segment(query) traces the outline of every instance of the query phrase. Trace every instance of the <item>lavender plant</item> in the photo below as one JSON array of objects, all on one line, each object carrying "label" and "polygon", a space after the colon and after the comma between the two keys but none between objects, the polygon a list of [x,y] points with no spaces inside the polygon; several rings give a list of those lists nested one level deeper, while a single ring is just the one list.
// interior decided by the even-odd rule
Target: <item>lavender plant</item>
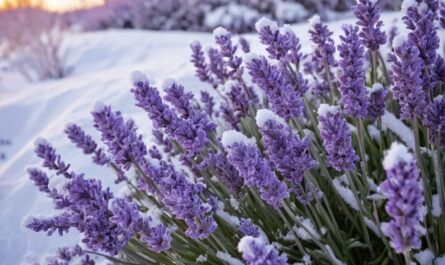
[{"label": "lavender plant", "polygon": [[[379,50],[387,41],[380,19],[378,1],[359,0],[353,10],[358,19],[357,26],[345,25],[337,47],[332,39],[333,32],[317,18],[313,18],[310,36],[315,45],[311,54],[302,54],[298,36],[288,27],[263,18],[257,22],[256,29],[267,56],[252,55],[248,41],[242,38],[237,45],[228,29],[219,28],[214,31],[216,46],[204,51],[198,41],[191,44],[191,59],[198,79],[211,85],[212,89],[204,91],[197,97],[176,81],[168,80],[159,88],[140,72],[132,74],[134,103],[146,113],[154,126],[152,146],[147,146],[135,123],[107,104],[97,104],[91,113],[94,125],[100,134],[100,143],[75,124],[64,129],[69,139],[98,165],[113,169],[119,182],[127,187],[128,193],[120,199],[98,180],[74,171],[47,141],[37,141],[35,152],[42,161],[42,168],[28,168],[29,179],[52,200],[59,214],[44,218],[30,217],[24,226],[37,232],[65,234],[75,229],[82,235],[81,247],[63,248],[50,260],[53,264],[72,264],[80,258],[82,264],[95,264],[93,256],[102,256],[114,264],[243,264],[256,265],[313,264],[445,264],[445,182],[444,178],[445,150],[445,96],[443,74],[444,64],[437,45],[438,0],[410,0],[405,7],[408,37],[398,36],[393,39],[389,61],[384,61]],[[420,34],[427,29],[432,44]],[[314,61],[300,67],[306,56]]]}]

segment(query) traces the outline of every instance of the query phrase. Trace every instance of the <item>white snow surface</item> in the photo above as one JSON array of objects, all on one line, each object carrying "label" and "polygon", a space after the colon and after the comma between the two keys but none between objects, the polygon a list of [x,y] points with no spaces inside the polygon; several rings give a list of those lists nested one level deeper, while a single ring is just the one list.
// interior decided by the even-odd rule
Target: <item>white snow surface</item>
[{"label": "white snow surface", "polygon": [[249,138],[240,132],[239,132],[235,130],[229,130],[224,132],[221,139],[222,145],[226,148],[227,148],[231,146],[236,143],[246,143],[250,142]]},{"label": "white snow surface", "polygon": [[389,170],[395,166],[400,162],[402,161],[408,163],[412,161],[413,161],[413,157],[406,146],[397,142],[393,142],[391,145],[390,149],[386,152],[383,162],[383,166],[385,170]]},{"label": "white snow surface", "polygon": [[321,103],[318,109],[318,112],[317,112],[319,116],[325,116],[329,113],[333,113],[334,114],[340,111],[339,107],[338,106],[334,106],[326,104],[323,103],[322,105]]},{"label": "white snow surface", "polygon": [[414,254],[415,259],[419,262],[420,265],[433,265],[434,255],[434,253],[429,249],[427,249]]},{"label": "white snow surface", "polygon": [[[116,193],[123,188],[125,184],[114,185],[114,174],[111,169],[93,164],[90,157],[86,156],[67,139],[63,131],[67,123],[74,123],[79,125],[99,143],[100,135],[93,127],[91,114],[93,102],[100,101],[116,110],[122,111],[125,118],[133,118],[148,146],[151,140],[151,123],[146,113],[134,105],[133,95],[129,91],[133,82],[148,79],[159,84],[168,77],[173,77],[188,90],[196,93],[200,90],[205,90],[216,96],[210,86],[199,81],[194,75],[194,70],[190,60],[190,43],[197,40],[205,46],[210,44],[214,46],[212,33],[165,32],[129,30],[108,30],[98,32],[74,33],[67,39],[65,47],[68,52],[68,64],[74,68],[70,75],[62,79],[35,83],[27,83],[15,73],[0,71],[0,138],[11,139],[12,145],[1,148],[6,155],[6,160],[0,162],[0,265],[12,265],[21,264],[30,257],[41,257],[48,252],[53,252],[60,246],[71,246],[79,241],[79,235],[74,229],[67,235],[60,237],[56,234],[51,237],[21,228],[21,222],[28,214],[32,216],[43,215],[48,216],[57,213],[53,208],[52,202],[33,185],[26,174],[26,168],[30,165],[40,166],[41,162],[33,153],[33,140],[38,137],[44,137],[55,147],[65,161],[71,164],[70,169],[80,173],[85,173],[87,177],[100,179],[105,187],[109,186]],[[302,46],[302,52],[307,53],[312,49],[309,43],[308,22],[290,26],[299,36]],[[345,23],[355,23],[353,19],[348,18],[326,24],[334,33],[334,39],[338,44],[338,36],[341,32],[341,25]],[[259,43],[256,34],[247,34],[243,36],[251,42],[252,51],[265,56],[264,46]],[[400,17],[400,12],[382,14],[386,30],[390,27],[393,20]],[[59,176],[48,175],[52,178],[59,178]],[[135,70],[141,73],[131,75]]]},{"label": "white snow surface", "polygon": [[263,127],[267,121],[272,120],[282,124],[285,124],[285,121],[280,117],[272,111],[268,109],[260,109],[257,111],[256,118],[256,123],[258,127]]},{"label": "white snow surface", "polygon": [[263,17],[262,18],[258,20],[255,24],[255,29],[259,32],[263,29],[267,27],[273,32],[279,31],[278,30],[278,24],[274,21],[270,20],[269,18]]}]

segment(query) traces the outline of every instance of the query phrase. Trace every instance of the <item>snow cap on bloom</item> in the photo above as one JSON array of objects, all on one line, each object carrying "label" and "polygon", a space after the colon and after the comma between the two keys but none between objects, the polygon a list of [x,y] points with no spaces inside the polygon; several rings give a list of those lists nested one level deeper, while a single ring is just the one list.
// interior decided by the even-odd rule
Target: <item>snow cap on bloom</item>
[{"label": "snow cap on bloom", "polygon": [[247,186],[255,186],[260,190],[261,198],[274,207],[280,207],[284,198],[288,197],[288,192],[287,185],[281,182],[272,170],[268,161],[262,157],[262,154],[253,141],[249,140],[246,136],[236,131],[233,130],[224,132],[222,139],[222,143],[228,152],[227,159],[237,170]]},{"label": "snow cap on bloom", "polygon": [[329,164],[338,171],[342,171],[353,170],[355,167],[355,163],[359,160],[352,146],[352,138],[350,130],[345,119],[337,106],[332,106],[325,104],[321,104],[318,111],[319,128],[324,147],[327,153]]},{"label": "snow cap on bloom", "polygon": [[243,260],[249,265],[267,264],[282,265],[287,265],[287,256],[284,254],[280,255],[273,245],[269,245],[260,238],[249,236],[245,236],[239,241],[238,246],[238,251],[242,253]]},{"label": "snow cap on bloom", "polygon": [[357,0],[357,4],[353,8],[354,14],[358,20],[357,24],[361,29],[360,36],[364,45],[369,49],[374,51],[378,50],[381,45],[385,44],[386,40],[386,33],[382,30],[383,22],[380,18],[380,9],[378,5],[376,0]]},{"label": "snow cap on bloom", "polygon": [[424,114],[423,121],[424,125],[428,128],[429,138],[431,143],[435,144],[438,139],[440,139],[439,145],[445,146],[445,96],[441,96],[436,97],[427,107]]},{"label": "snow cap on bloom", "polygon": [[379,83],[375,83],[369,91],[369,96],[368,115],[368,119],[374,120],[383,115],[385,110],[385,102],[388,92],[388,91],[383,85]]},{"label": "snow cap on bloom", "polygon": [[419,56],[420,55],[419,50],[410,39],[406,39],[401,35],[394,38],[394,47],[393,51],[389,56],[389,61],[392,63],[391,68],[391,74],[394,86],[393,91],[394,97],[400,105],[401,117],[407,121],[416,117],[421,117],[426,105],[426,96],[424,91],[422,88],[422,70],[424,65]]},{"label": "snow cap on bloom", "polygon": [[281,124],[286,124],[284,120],[272,111],[268,109],[260,109],[257,111],[256,118],[255,116],[257,126],[261,128],[261,127],[265,126],[266,122],[270,120],[272,120]]},{"label": "snow cap on bloom", "polygon": [[358,28],[347,24],[343,26],[344,35],[340,36],[341,43],[338,47],[340,58],[339,64],[340,68],[339,78],[339,87],[344,107],[348,115],[358,118],[365,118],[368,113],[369,100],[365,86],[364,52],[363,46],[361,45],[358,34]]},{"label": "snow cap on bloom", "polygon": [[419,176],[419,172],[412,154],[409,152],[407,147],[395,141],[387,152],[383,161],[383,166],[386,172],[387,179],[380,184],[379,191],[388,199],[385,209],[388,214],[391,218],[389,222],[382,223],[382,231],[390,240],[390,244],[398,254],[413,249],[420,249],[422,244],[421,238],[426,230],[422,227],[424,198]]}]

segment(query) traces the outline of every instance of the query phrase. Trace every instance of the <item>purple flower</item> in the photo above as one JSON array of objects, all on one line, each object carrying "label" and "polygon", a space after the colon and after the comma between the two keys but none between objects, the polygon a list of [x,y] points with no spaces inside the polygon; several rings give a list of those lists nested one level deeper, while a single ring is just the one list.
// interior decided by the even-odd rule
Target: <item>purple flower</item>
[{"label": "purple flower", "polygon": [[296,36],[292,29],[287,25],[283,26],[279,31],[277,23],[266,18],[261,18],[255,25],[256,29],[259,34],[260,42],[268,47],[265,48],[269,55],[269,58],[278,60],[284,63],[286,62],[295,64],[298,66],[303,57],[303,56],[300,50],[301,46],[299,40]]},{"label": "purple flower", "polygon": [[92,113],[94,121],[94,127],[100,131],[102,141],[108,146],[108,150],[112,155],[116,164],[121,165],[123,169],[127,170],[135,163],[142,167],[144,167],[147,163],[145,157],[147,154],[147,149],[142,140],[142,136],[137,134],[137,129],[132,119],[125,122],[120,112],[112,112],[111,106],[107,106],[97,103],[95,109]]},{"label": "purple flower", "polygon": [[394,86],[393,89],[393,95],[400,105],[401,117],[406,120],[415,118],[421,116],[426,105],[426,98],[424,90],[422,90],[422,70],[424,65],[419,56],[419,49],[414,45],[410,39],[405,41],[400,35],[395,40],[393,53],[390,54],[389,61],[392,63],[391,68],[391,75]]},{"label": "purple flower", "polygon": [[361,27],[360,36],[364,45],[369,49],[373,51],[378,50],[381,45],[385,44],[386,40],[386,36],[385,32],[381,30],[383,23],[380,17],[380,9],[376,1],[372,0],[358,0],[356,5],[353,8],[354,14],[358,20],[357,25]]},{"label": "purple flower", "polygon": [[211,77],[209,67],[206,62],[205,59],[201,44],[198,42],[193,42],[190,46],[192,50],[191,62],[192,62],[195,68],[196,76],[203,82],[207,82],[213,85],[215,85],[213,78]]},{"label": "purple flower", "polygon": [[201,96],[200,100],[203,105],[202,109],[206,112],[209,117],[213,117],[211,116],[214,115],[214,112],[213,112],[215,104],[214,99],[208,92],[202,91],[201,92]]},{"label": "purple flower", "polygon": [[186,119],[194,115],[195,110],[192,105],[193,95],[191,92],[185,92],[183,86],[179,84],[174,80],[170,79],[164,80],[163,89],[166,94],[164,97],[166,101],[170,102],[181,116],[182,118]]},{"label": "purple flower", "polygon": [[250,45],[248,41],[243,37],[240,37],[239,39],[239,43],[242,51],[245,53],[249,53],[250,51]]},{"label": "purple flower", "polygon": [[416,162],[405,146],[398,143],[393,143],[384,158],[383,165],[387,175],[387,179],[381,183],[379,190],[388,200],[385,209],[391,219],[388,223],[382,223],[382,231],[386,236],[390,238],[390,244],[394,249],[396,253],[402,253],[414,249],[420,249],[422,244],[421,238],[425,231],[422,225],[424,196],[419,177],[419,172],[416,166]]},{"label": "purple flower", "polygon": [[209,67],[210,71],[214,76],[215,84],[223,84],[228,78],[229,77],[225,67],[225,64],[223,58],[217,49],[211,48],[210,46],[207,51],[207,55],[209,59]]},{"label": "purple flower", "polygon": [[358,34],[359,28],[348,25],[344,25],[343,28],[344,32],[344,36],[340,36],[341,43],[338,47],[340,58],[339,64],[340,68],[339,78],[339,88],[342,98],[342,102],[348,115],[358,118],[365,118],[368,113],[369,100],[365,86],[364,55],[364,49],[360,42]]},{"label": "purple flower", "polygon": [[173,141],[164,135],[164,134],[161,130],[153,129],[152,132],[153,137],[154,137],[157,144],[163,146],[163,152],[167,153],[171,155],[175,155],[176,153],[176,152],[173,145]]},{"label": "purple flower", "polygon": [[335,106],[330,106],[326,104],[321,104],[318,111],[319,128],[324,147],[327,153],[329,164],[338,171],[346,171],[355,169],[355,163],[359,160],[352,146],[351,132],[348,127],[345,119],[341,113],[339,108]]},{"label": "purple flower", "polygon": [[370,93],[369,97],[368,114],[367,118],[373,120],[374,120],[383,115],[385,111],[385,102],[388,92],[388,90],[379,83],[375,83],[369,92]]},{"label": "purple flower", "polygon": [[259,237],[260,236],[259,227],[252,223],[253,222],[249,219],[242,218],[240,221],[238,228],[242,235],[245,236]]},{"label": "purple flower", "polygon": [[233,194],[238,195],[242,190],[244,186],[244,182],[243,178],[239,175],[238,171],[230,164],[226,157],[225,153],[220,153],[216,154],[212,152],[207,155],[204,161],[200,164],[200,168],[202,169],[206,168],[210,170],[214,175],[218,177],[218,180],[224,184]]},{"label": "purple flower", "polygon": [[46,173],[38,169],[32,168],[30,168],[26,171],[28,171],[29,177],[34,183],[36,187],[38,187],[41,192],[44,192],[49,193],[50,191],[48,186],[49,182],[48,175],[47,177]]},{"label": "purple flower", "polygon": [[215,40],[219,47],[219,52],[221,56],[225,59],[224,64],[227,68],[227,75],[233,79],[237,79],[241,77],[243,71],[241,67],[242,59],[235,55],[238,46],[232,44],[231,37],[231,33],[222,27],[217,27],[213,32]]},{"label": "purple flower", "polygon": [[175,139],[187,152],[188,156],[193,157],[203,149],[208,141],[206,132],[214,128],[214,124],[210,122],[202,115],[198,115],[190,120],[185,120],[178,117],[174,111],[164,104],[156,88],[150,86],[148,82],[136,82],[134,87],[131,91],[135,96],[137,102],[136,106],[140,107],[147,112],[156,129],[163,128],[169,136]]},{"label": "purple flower", "polygon": [[141,239],[149,248],[151,250],[158,253],[167,250],[171,247],[171,241],[172,239],[169,230],[163,224],[159,224],[151,226],[149,221],[145,221],[142,228],[141,233]]},{"label": "purple flower", "polygon": [[410,41],[418,48],[420,58],[423,62],[422,74],[423,81],[422,86],[425,92],[429,93],[430,90],[435,89],[436,81],[433,74],[434,70],[434,65],[437,58],[437,49],[439,48],[440,42],[437,32],[437,26],[435,21],[438,16],[437,12],[439,7],[439,1],[435,0],[424,0],[422,1],[406,1],[402,7],[402,9],[406,12],[403,20],[410,32],[408,36]]},{"label": "purple flower", "polygon": [[235,118],[239,121],[241,117],[243,117],[247,116],[249,109],[249,100],[247,95],[240,84],[234,81],[230,81],[226,84],[226,88],[227,92],[226,93],[227,97],[231,104],[233,109]]},{"label": "purple flower", "polygon": [[445,146],[445,97],[441,95],[437,97],[427,106],[425,110],[423,119],[423,123],[428,129],[429,136],[430,142],[434,144],[440,139],[439,145]]},{"label": "purple flower", "polygon": [[310,143],[308,138],[301,139],[292,132],[291,128],[285,125],[284,121],[280,121],[280,118],[270,111],[266,109],[258,110],[256,118],[257,124],[260,129],[262,140],[265,146],[269,159],[273,164],[277,170],[281,172],[284,178],[288,180],[300,190],[302,185],[304,172],[317,166],[316,160],[313,160],[309,152]]},{"label": "purple flower", "polygon": [[318,75],[322,79],[325,84],[317,86],[312,90],[315,95],[320,95],[325,96],[329,91],[329,85],[327,82],[328,76],[332,81],[333,77],[332,68],[337,66],[337,63],[334,57],[335,49],[334,42],[332,38],[333,33],[329,30],[327,26],[322,24],[318,15],[317,15],[308,20],[312,27],[309,31],[311,41],[315,44],[315,49],[311,57],[311,67],[312,71]]},{"label": "purple flower", "polygon": [[60,155],[56,153],[55,149],[44,139],[37,139],[35,142],[35,151],[36,155],[43,160],[43,167],[56,171],[56,175],[63,175],[67,178],[71,178],[72,173],[68,173],[68,168],[69,170],[70,165],[63,162]]},{"label": "purple flower", "polygon": [[267,264],[274,265],[287,265],[287,257],[285,254],[279,255],[279,253],[274,246],[266,243],[261,239],[250,236],[244,236],[238,244],[238,251],[242,253],[242,257],[245,262],[249,265],[263,265]]},{"label": "purple flower", "polygon": [[222,139],[222,143],[228,152],[227,159],[238,171],[240,175],[244,178],[244,181],[247,186],[256,186],[261,194],[261,198],[274,207],[280,207],[284,199],[289,196],[287,186],[279,180],[271,168],[267,160],[263,158],[259,149],[242,134],[233,130],[224,132]]},{"label": "purple flower", "polygon": [[287,121],[291,119],[296,119],[304,115],[305,111],[303,102],[301,96],[302,98],[303,93],[296,90],[294,84],[290,82],[290,81],[277,66],[270,64],[264,56],[251,55],[251,56],[247,61],[247,68],[252,78],[253,83],[257,84],[264,92],[271,105],[272,110]]},{"label": "purple flower", "polygon": [[97,147],[97,145],[91,137],[84,132],[80,126],[73,124],[71,124],[66,127],[65,132],[70,140],[79,148],[81,148],[84,154],[94,154],[92,158],[93,162],[99,165],[103,165],[107,164],[111,161],[105,154],[102,149]]},{"label": "purple flower", "polygon": [[438,55],[436,62],[435,69],[435,79],[443,83],[445,83],[445,60],[442,56]]}]

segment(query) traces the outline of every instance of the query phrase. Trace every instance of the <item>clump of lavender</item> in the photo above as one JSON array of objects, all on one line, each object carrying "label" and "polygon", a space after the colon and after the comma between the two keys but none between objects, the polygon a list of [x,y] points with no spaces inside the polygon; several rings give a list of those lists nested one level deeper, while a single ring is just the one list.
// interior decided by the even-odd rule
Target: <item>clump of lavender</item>
[{"label": "clump of lavender", "polygon": [[393,143],[384,158],[383,165],[387,175],[387,179],[379,185],[379,189],[388,201],[385,207],[386,211],[391,218],[390,222],[382,223],[382,231],[390,240],[391,245],[397,253],[404,253],[408,252],[412,249],[421,249],[421,236],[425,233],[425,229],[422,224],[423,216],[423,212],[422,208],[424,201],[423,192],[419,176],[419,170],[417,169],[416,162],[412,155],[404,145],[397,143]]},{"label": "clump of lavender", "polygon": [[335,106],[330,106],[326,104],[321,104],[318,110],[319,128],[321,136],[323,141],[323,145],[327,153],[329,164],[338,171],[346,171],[355,169],[355,163],[359,160],[352,146],[351,133],[346,123],[345,119],[341,113],[339,108]]},{"label": "clump of lavender", "polygon": [[398,36],[394,41],[394,50],[389,59],[392,64],[391,67],[391,74],[394,86],[393,91],[394,98],[397,100],[401,108],[400,112],[403,119],[410,120],[422,116],[426,103],[426,96],[424,91],[422,88],[422,70],[424,65],[421,59],[419,50],[410,39],[406,40],[402,36]]},{"label": "clump of lavender", "polygon": [[372,51],[378,50],[380,46],[384,45],[386,41],[386,33],[382,30],[383,22],[380,18],[380,9],[377,3],[379,1],[371,0],[357,0],[357,4],[353,7],[354,15],[359,20],[355,23],[362,29],[359,34],[365,47]]},{"label": "clump of lavender", "polygon": [[364,57],[364,49],[360,42],[358,34],[358,27],[354,27],[350,25],[344,25],[343,27],[344,35],[340,36],[341,44],[337,47],[340,54],[339,66],[340,68],[339,79],[339,88],[342,98],[342,102],[349,116],[363,118],[367,116],[368,112],[369,100],[365,86]]},{"label": "clump of lavender", "polygon": [[[445,136],[443,84],[445,80],[445,63],[435,47],[437,33],[430,33],[439,17],[438,1],[432,0],[407,0],[405,22],[410,25],[408,39],[398,36],[393,40],[388,67],[377,51],[385,40],[377,0],[358,0],[354,10],[359,26],[344,25],[336,55],[332,32],[316,17],[311,20],[310,37],[315,46],[304,70],[315,79],[309,83],[298,70],[304,56],[298,39],[290,26],[282,26],[263,18],[256,24],[261,44],[265,45],[268,58],[250,53],[248,42],[240,37],[239,44],[232,42],[232,33],[222,28],[215,29],[214,36],[216,46],[204,50],[198,42],[192,43],[192,59],[198,79],[213,86],[212,91],[202,90],[200,98],[172,79],[166,80],[160,90],[139,71],[132,74],[134,102],[147,113],[152,123],[152,142],[147,146],[134,121],[105,104],[97,104],[92,112],[94,126],[101,135],[97,140],[76,125],[69,125],[65,130],[69,140],[99,165],[109,166],[123,183],[123,196],[116,196],[98,180],[76,172],[46,140],[37,141],[36,153],[43,161],[42,168],[34,166],[27,169],[30,181],[50,200],[57,211],[53,216],[26,219],[25,225],[35,231],[64,235],[72,230],[79,232],[85,247],[81,262],[78,249],[64,249],[48,264],[94,264],[93,255],[100,255],[117,264],[250,264],[254,265],[315,264],[412,264],[411,255],[422,265],[427,260],[440,264],[445,252],[444,212],[443,149]],[[417,152],[415,159],[402,144],[393,144],[383,160],[382,153],[395,137]],[[371,68],[371,79],[366,81],[367,68]],[[429,33],[432,43],[424,42]],[[355,153],[357,147],[361,152],[360,159]],[[370,55],[370,65],[364,58]],[[310,87],[313,95],[306,94]],[[416,248],[424,251],[412,253]]]}]

